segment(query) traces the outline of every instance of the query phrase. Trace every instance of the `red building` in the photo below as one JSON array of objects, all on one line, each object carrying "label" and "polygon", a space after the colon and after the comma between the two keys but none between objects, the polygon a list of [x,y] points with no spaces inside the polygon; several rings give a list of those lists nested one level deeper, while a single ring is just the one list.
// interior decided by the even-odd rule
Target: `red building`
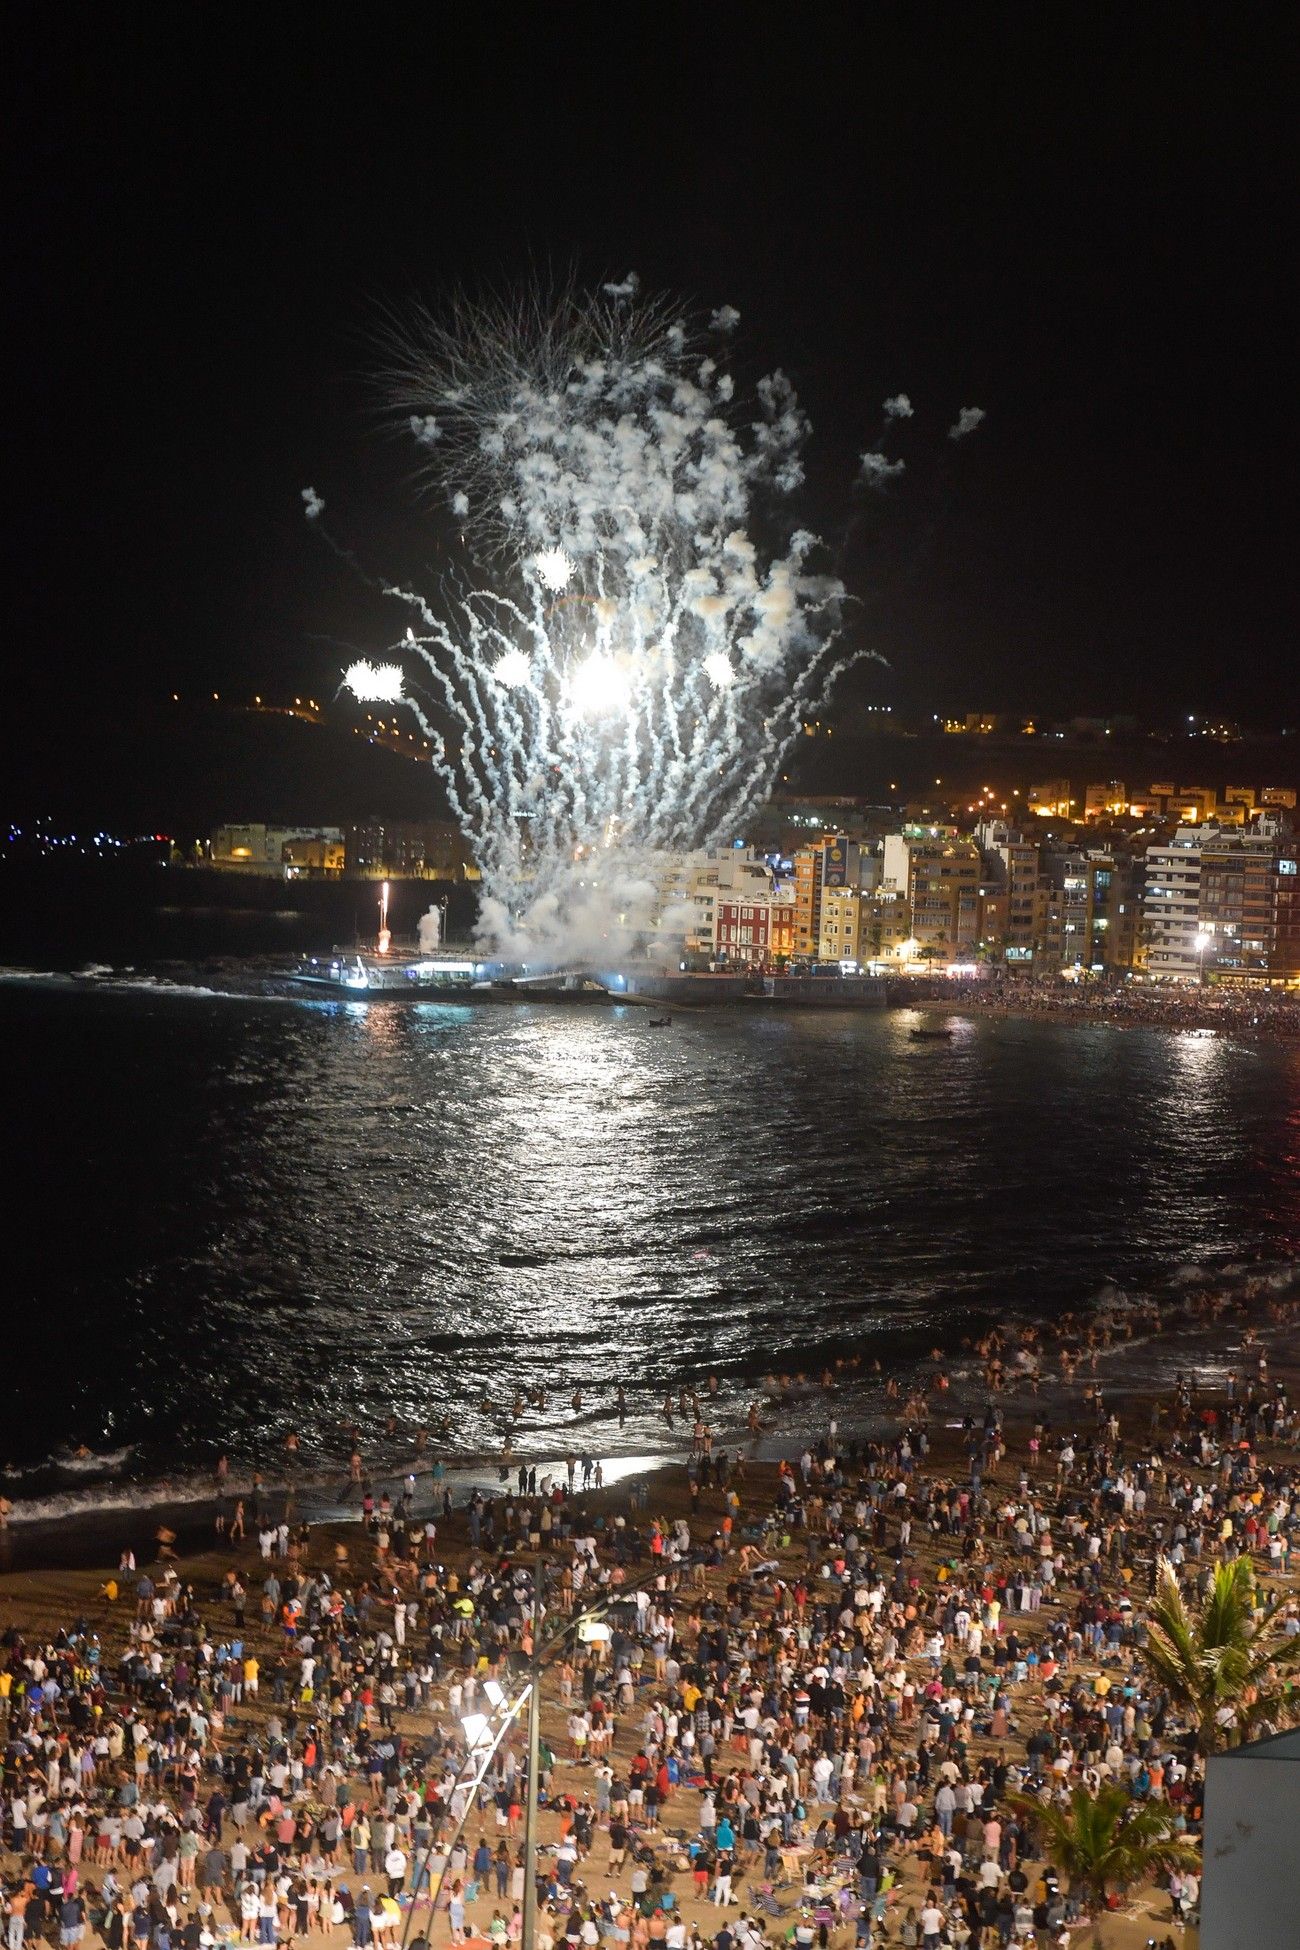
[{"label": "red building", "polygon": [[718,959],[757,965],[769,964],[792,953],[795,911],[793,902],[750,897],[720,899],[718,903],[715,936]]}]

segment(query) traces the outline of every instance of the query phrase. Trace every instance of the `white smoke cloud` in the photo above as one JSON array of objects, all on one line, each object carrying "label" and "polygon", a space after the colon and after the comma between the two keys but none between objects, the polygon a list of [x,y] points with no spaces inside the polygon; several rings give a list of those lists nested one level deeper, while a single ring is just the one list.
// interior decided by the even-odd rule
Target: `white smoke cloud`
[{"label": "white smoke cloud", "polygon": [[714,311],[709,318],[709,329],[714,332],[727,334],[733,332],[740,323],[741,315],[737,309],[729,304],[725,304]]},{"label": "white smoke cloud", "polygon": [[880,490],[905,470],[905,462],[900,458],[891,461],[878,451],[869,451],[862,454],[860,478],[870,487]]},{"label": "white smoke cloud", "polygon": [[602,288],[604,295],[617,302],[634,300],[640,289],[640,277],[634,272],[629,272],[622,282],[605,283]]},{"label": "white smoke cloud", "polygon": [[325,505],[324,501],[314,488],[309,486],[302,490],[302,498],[304,505],[305,516],[310,521],[318,519],[324,511]]},{"label": "white smoke cloud", "polygon": [[442,935],[442,912],[438,906],[432,904],[420,919],[417,928],[417,937],[419,950],[422,954],[433,955],[441,945]]},{"label": "white smoke cloud", "polygon": [[986,416],[985,410],[977,407],[964,407],[959,410],[957,421],[948,429],[948,438],[954,442],[965,438],[977,429]]},{"label": "white smoke cloud", "polygon": [[886,399],[883,403],[883,410],[887,420],[911,418],[914,410],[908,394],[901,392]]},{"label": "white smoke cloud", "polygon": [[480,902],[478,937],[493,953],[534,970],[565,967],[612,968],[633,958],[661,959],[676,967],[684,936],[695,919],[693,906],[675,891],[674,860],[615,847],[569,862],[562,874],[538,892],[526,890],[521,901],[507,903],[489,892]]},{"label": "white smoke cloud", "polygon": [[435,416],[431,414],[421,416],[412,414],[409,421],[410,430],[420,445],[431,446],[441,437],[441,429]]}]

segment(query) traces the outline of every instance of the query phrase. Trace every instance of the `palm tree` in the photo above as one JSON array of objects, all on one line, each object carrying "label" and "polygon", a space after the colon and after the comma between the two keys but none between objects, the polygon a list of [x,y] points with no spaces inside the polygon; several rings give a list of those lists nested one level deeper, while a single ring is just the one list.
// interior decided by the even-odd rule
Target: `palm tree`
[{"label": "palm tree", "polygon": [[1123,1786],[1110,1783],[1092,1795],[1083,1786],[1075,1789],[1067,1806],[1045,1805],[1021,1794],[1009,1797],[1017,1810],[1043,1830],[1043,1856],[1068,1877],[1071,1893],[1086,1895],[1092,1922],[1094,1946],[1103,1944],[1102,1927],[1108,1890],[1149,1882],[1162,1870],[1199,1867],[1199,1851],[1176,1832],[1173,1813],[1163,1804],[1134,1802]]},{"label": "palm tree", "polygon": [[[1149,1672],[1181,1715],[1193,1724],[1201,1752],[1207,1754],[1248,1735],[1260,1722],[1292,1719],[1300,1700],[1287,1689],[1287,1675],[1300,1664],[1300,1634],[1287,1640],[1269,1618],[1257,1624],[1254,1606],[1256,1580],[1248,1557],[1218,1562],[1204,1597],[1189,1603],[1179,1584],[1176,1569],[1166,1557],[1159,1561],[1155,1595],[1148,1615],[1148,1640],[1141,1653]],[[1218,1716],[1227,1707],[1232,1717],[1222,1724]]]}]

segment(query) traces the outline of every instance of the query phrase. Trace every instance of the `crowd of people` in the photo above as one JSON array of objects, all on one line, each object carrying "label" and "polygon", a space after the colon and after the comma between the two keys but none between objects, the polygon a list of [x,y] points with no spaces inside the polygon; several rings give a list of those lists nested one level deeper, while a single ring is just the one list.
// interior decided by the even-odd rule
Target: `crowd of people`
[{"label": "crowd of people", "polygon": [[1097,1021],[1119,1028],[1146,1027],[1191,1031],[1200,1030],[1286,1042],[1300,1041],[1300,998],[1292,991],[1215,984],[1191,985],[1082,976],[1079,980],[971,982],[921,980],[892,984],[891,1001],[940,1003],[958,1009],[972,1004],[984,1011],[1009,1015],[1056,1016]]},{"label": "crowd of people", "polygon": [[[1284,1390],[1248,1364],[1230,1399],[1204,1400],[1186,1377],[1160,1412],[1123,1419],[1093,1390],[1068,1421],[1031,1401],[1019,1420],[994,1393],[955,1430],[932,1429],[916,1408],[932,1394],[933,1371],[900,1389],[897,1425],[881,1440],[841,1440],[832,1425],[775,1467],[695,1444],[688,1464],[632,1491],[597,1489],[594,1469],[529,1470],[430,1514],[373,1498],[358,1525],[308,1529],[253,1508],[249,1539],[221,1540],[229,1561],[171,1559],[139,1570],[129,1552],[83,1613],[36,1637],[14,1616],[0,1648],[7,1950],[100,1939],[111,1950],[204,1950],[225,1941],[291,1946],[318,1934],[359,1947],[406,1938],[512,1946],[524,1933],[526,1737],[512,1724],[471,1795],[488,1730],[543,1660],[538,1949],[747,1950],[782,1941],[804,1950],[1067,1945],[1090,1901],[1046,1860],[1036,1807],[1117,1782],[1134,1801],[1164,1805],[1178,1834],[1198,1837],[1205,1768],[1195,1737],[1146,1667],[1144,1609],[1162,1556],[1195,1589],[1222,1555],[1249,1554],[1283,1631],[1300,1633],[1291,1556],[1300,1515],[1296,1428]],[[1157,1896],[1162,1932],[1172,1934],[1198,1908],[1198,1872],[1175,1868]]]}]

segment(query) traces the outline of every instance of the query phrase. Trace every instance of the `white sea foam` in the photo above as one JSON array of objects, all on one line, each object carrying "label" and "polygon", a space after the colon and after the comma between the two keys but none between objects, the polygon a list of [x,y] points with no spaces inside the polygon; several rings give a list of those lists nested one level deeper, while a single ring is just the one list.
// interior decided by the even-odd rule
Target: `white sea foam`
[{"label": "white sea foam", "polygon": [[67,1451],[57,1452],[49,1458],[50,1466],[60,1471],[86,1475],[97,1474],[113,1475],[121,1470],[133,1453],[134,1445],[128,1444],[114,1450],[81,1454]]},{"label": "white sea foam", "polygon": [[0,966],[0,984],[33,983],[80,990],[92,988],[98,993],[147,994],[151,996],[182,997],[250,1002],[277,1001],[294,998],[267,996],[254,992],[215,988],[210,985],[137,972],[134,967],[117,968],[106,964],[88,963],[74,971],[29,969],[10,965]]}]

